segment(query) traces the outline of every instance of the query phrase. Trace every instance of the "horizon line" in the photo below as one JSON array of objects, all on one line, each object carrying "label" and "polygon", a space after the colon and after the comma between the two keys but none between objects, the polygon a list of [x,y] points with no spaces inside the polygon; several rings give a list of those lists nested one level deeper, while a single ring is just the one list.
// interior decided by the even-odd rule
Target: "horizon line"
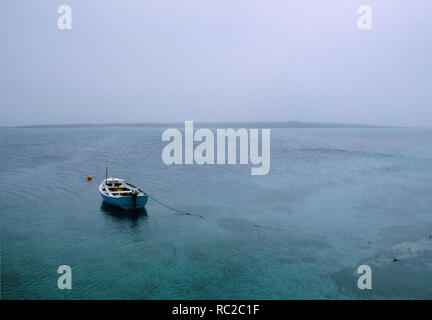
[{"label": "horizon line", "polygon": [[[430,127],[409,126],[387,125],[378,125],[351,123],[329,122],[315,122],[292,120],[287,121],[194,121],[194,125],[201,126],[206,125],[225,124],[235,127],[240,127],[240,125],[249,125],[249,127],[261,127],[284,128],[428,128]],[[159,128],[169,126],[177,127],[179,126],[183,126],[185,121],[172,121],[170,122],[130,122],[108,123],[69,123],[47,124],[16,125],[8,126],[0,126],[2,128],[72,128],[95,127],[111,127],[115,126],[124,127],[140,127]]]}]

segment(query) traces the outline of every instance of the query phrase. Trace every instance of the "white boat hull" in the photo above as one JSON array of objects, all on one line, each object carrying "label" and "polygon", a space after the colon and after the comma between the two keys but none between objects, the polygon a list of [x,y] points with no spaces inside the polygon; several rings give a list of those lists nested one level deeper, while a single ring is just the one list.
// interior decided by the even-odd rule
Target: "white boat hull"
[{"label": "white boat hull", "polygon": [[108,204],[119,208],[126,209],[136,209],[143,208],[146,204],[148,200],[148,195],[141,190],[121,179],[115,178],[108,178],[101,183],[99,187],[99,191],[104,202]]}]

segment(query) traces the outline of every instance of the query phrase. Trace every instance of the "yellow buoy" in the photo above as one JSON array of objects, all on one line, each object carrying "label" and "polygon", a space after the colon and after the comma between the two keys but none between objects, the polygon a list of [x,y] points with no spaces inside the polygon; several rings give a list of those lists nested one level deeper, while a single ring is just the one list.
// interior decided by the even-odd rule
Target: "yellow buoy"
[{"label": "yellow buoy", "polygon": [[89,175],[87,178],[89,181],[92,180],[92,176]]}]

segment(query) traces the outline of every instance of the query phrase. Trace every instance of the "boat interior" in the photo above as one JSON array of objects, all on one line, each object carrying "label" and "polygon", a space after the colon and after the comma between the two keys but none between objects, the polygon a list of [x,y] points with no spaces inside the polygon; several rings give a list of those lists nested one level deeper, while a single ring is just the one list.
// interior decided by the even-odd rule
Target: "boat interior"
[{"label": "boat interior", "polygon": [[133,190],[136,189],[139,191],[139,195],[146,195],[143,191],[134,186],[127,183],[123,180],[117,179],[106,179],[103,184],[102,189],[101,189],[104,194],[108,196],[132,196],[133,194]]}]

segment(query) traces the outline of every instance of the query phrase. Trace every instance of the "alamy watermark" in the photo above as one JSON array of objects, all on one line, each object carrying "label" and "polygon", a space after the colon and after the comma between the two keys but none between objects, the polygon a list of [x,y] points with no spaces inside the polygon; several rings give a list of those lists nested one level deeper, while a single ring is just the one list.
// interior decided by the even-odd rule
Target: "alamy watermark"
[{"label": "alamy watermark", "polygon": [[[58,7],[57,12],[60,16],[58,18],[57,23],[57,27],[61,30],[72,30],[72,10],[70,6],[63,4]],[[357,13],[360,15],[357,21],[357,25],[360,30],[372,30],[372,8],[368,5],[360,5],[357,10]]]},{"label": "alamy watermark", "polygon": [[58,279],[57,284],[58,288],[62,290],[67,289],[69,290],[72,289],[72,270],[70,266],[66,265],[60,265],[58,268],[57,273],[62,274]]},{"label": "alamy watermark", "polygon": [[372,28],[372,9],[370,6],[366,5],[360,5],[358,9],[358,14],[360,14],[360,17],[358,18],[357,25],[360,30],[371,30]]},{"label": "alamy watermark", "polygon": [[57,25],[60,30],[71,30],[72,28],[72,10],[70,6],[66,5],[60,5],[57,10],[57,13],[60,14],[57,21]]},{"label": "alamy watermark", "polygon": [[369,290],[372,289],[372,270],[370,266],[368,265],[362,265],[358,267],[357,272],[357,273],[362,275],[358,278],[357,284],[358,288],[362,290],[367,289]]},{"label": "alamy watermark", "polygon": [[[255,166],[251,168],[251,175],[268,175],[270,168],[270,129],[261,129],[261,153],[259,146],[259,129],[251,129],[247,130],[242,128],[236,130],[232,129],[216,129],[216,149],[215,146],[215,137],[212,130],[205,128],[198,129],[194,133],[193,121],[185,121],[184,138],[180,130],[175,128],[166,129],[162,135],[162,141],[170,141],[162,150],[162,160],[166,165],[196,164],[200,165],[207,164],[237,164],[237,160],[239,160],[239,164],[251,164]],[[239,159],[237,157],[237,142],[239,139]],[[199,142],[201,143],[194,148],[194,142]]]}]

